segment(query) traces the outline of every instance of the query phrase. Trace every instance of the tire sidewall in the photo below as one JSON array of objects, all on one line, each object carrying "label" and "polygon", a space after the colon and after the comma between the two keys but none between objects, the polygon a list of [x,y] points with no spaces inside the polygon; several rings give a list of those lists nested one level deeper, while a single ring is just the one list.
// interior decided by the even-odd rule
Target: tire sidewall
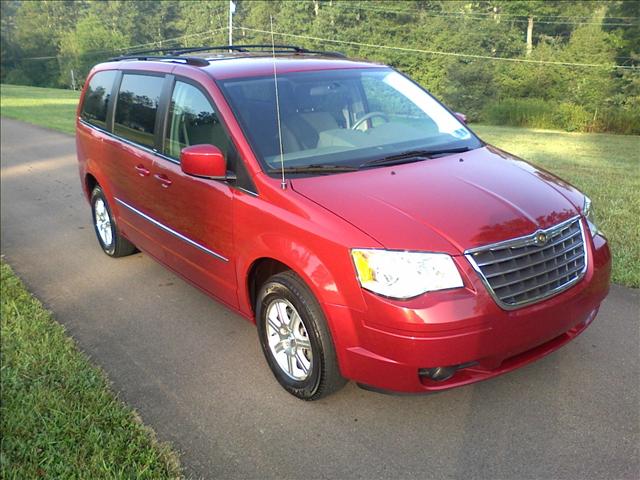
[{"label": "tire sidewall", "polygon": [[[116,250],[117,236],[117,232],[114,218],[109,204],[101,188],[97,187],[92,191],[91,201],[92,217],[94,230],[99,243],[103,251],[110,256],[114,256]],[[110,245],[106,245],[103,241],[97,227],[95,205],[98,199],[102,200],[109,217],[112,236],[112,240]]]},{"label": "tire sidewall", "polygon": [[[279,383],[289,392],[299,398],[307,400],[312,398],[317,391],[320,384],[322,371],[322,364],[325,360],[319,333],[313,313],[299,296],[294,293],[296,289],[292,289],[285,282],[273,281],[264,285],[257,298],[256,321],[260,343],[267,362]],[[305,380],[299,381],[292,379],[282,371],[271,351],[267,338],[267,313],[269,305],[277,299],[285,299],[293,305],[299,314],[307,332],[312,351],[312,358],[311,373]]]}]

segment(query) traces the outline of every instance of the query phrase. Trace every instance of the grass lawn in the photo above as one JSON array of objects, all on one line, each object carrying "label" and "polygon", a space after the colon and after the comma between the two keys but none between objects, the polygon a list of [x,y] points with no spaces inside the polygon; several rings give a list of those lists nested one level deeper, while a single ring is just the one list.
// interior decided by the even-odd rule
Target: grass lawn
[{"label": "grass lawn", "polygon": [[108,383],[101,371],[92,365],[65,334],[63,327],[55,322],[39,301],[30,295],[8,265],[1,263],[1,359],[0,432],[1,438],[0,461],[0,479],[48,478],[52,479],[85,478],[159,479],[180,478],[177,456],[166,446],[157,442],[152,431],[143,425],[135,413],[120,402],[109,389]]},{"label": "grass lawn", "polygon": [[79,96],[79,92],[70,90],[31,87],[2,84],[0,88],[0,110],[2,115],[38,125],[58,130],[67,133],[73,134],[75,128],[74,119]]},{"label": "grass lawn", "polygon": [[640,136],[574,133],[507,127],[473,125],[473,129],[486,141],[506,150],[550,171],[573,184],[592,199],[599,227],[609,239],[614,259],[613,282],[640,288]]},{"label": "grass lawn", "polygon": [[[631,136],[600,134],[572,133],[509,127],[472,125],[473,129],[485,140],[548,170],[569,181],[592,198],[600,228],[610,240],[614,258],[613,282],[640,288],[640,180],[640,136]],[[79,93],[73,91],[8,85],[1,85],[0,105],[2,115],[22,120],[73,134],[75,110]]]}]

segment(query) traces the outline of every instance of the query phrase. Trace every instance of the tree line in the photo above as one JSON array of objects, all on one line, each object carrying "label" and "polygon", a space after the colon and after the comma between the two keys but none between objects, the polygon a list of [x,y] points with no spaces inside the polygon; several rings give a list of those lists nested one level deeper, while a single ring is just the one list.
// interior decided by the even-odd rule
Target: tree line
[{"label": "tree line", "polygon": [[[260,1],[236,0],[233,18],[233,43],[271,43],[271,20],[275,43],[299,45],[311,49],[337,50],[351,56],[387,63],[410,75],[452,108],[465,112],[471,119],[494,123],[583,131],[606,131],[640,134],[640,2],[635,0],[603,1],[486,0],[470,1],[417,0],[395,1],[300,0],[296,1]],[[30,1],[11,0],[2,2],[1,82],[7,83],[68,88],[80,88],[92,65],[128,51],[154,48],[228,44],[230,2],[223,0],[201,1],[130,1],[52,0]]]}]

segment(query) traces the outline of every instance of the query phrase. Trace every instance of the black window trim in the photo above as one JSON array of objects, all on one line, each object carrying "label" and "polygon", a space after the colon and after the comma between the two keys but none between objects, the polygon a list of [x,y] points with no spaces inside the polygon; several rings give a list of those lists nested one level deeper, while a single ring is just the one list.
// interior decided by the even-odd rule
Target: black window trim
[{"label": "black window trim", "polygon": [[[261,171],[271,178],[278,178],[282,174],[278,171],[271,171],[258,153],[253,135],[242,117],[234,113],[238,124],[255,158],[260,166]],[[234,112],[236,106],[236,102],[234,102],[225,85],[226,82],[261,79],[273,78],[273,74],[264,74],[264,75],[232,77],[228,78],[215,80],[217,86],[223,97]],[[371,64],[367,67],[359,67],[344,69],[337,68],[332,70],[341,71],[370,69],[374,70],[378,69],[393,68],[388,66]],[[315,70],[301,70],[288,73],[313,73]],[[318,70],[314,72],[323,72],[328,70]]]},{"label": "black window trim", "polygon": [[[201,92],[210,104],[224,131],[237,153],[238,149],[222,116],[221,116],[216,104],[203,86],[197,82],[187,77],[172,74],[171,83],[167,93],[166,104],[166,112],[164,112],[164,118],[161,126],[162,130],[162,135],[161,140],[164,141],[169,122],[169,108],[175,85],[179,81],[188,84],[192,86]],[[181,162],[166,154],[164,147],[164,143],[161,143],[162,147],[159,151],[166,157],[179,164]]]},{"label": "black window trim", "polygon": [[[346,69],[334,68],[336,69],[318,70],[317,72],[345,70],[354,70],[359,71],[368,70],[375,71],[386,70],[393,71],[404,77],[423,91],[448,112],[457,119],[454,112],[446,106],[428,90],[417,82],[396,68],[389,65],[379,65],[371,64],[365,67],[357,67]],[[241,130],[247,141],[251,150],[263,173],[272,178],[279,178],[280,172],[276,170],[270,171],[255,147],[254,138],[249,128],[247,127],[243,118],[234,113]],[[234,102],[225,85],[226,82],[260,79],[261,78],[273,78],[272,74],[251,76],[251,75],[214,80],[223,97],[234,112],[236,106],[236,102]],[[477,140],[481,145],[476,148],[481,148],[487,145],[466,123],[458,122],[470,132],[473,138]],[[315,70],[302,70],[298,72],[289,72],[294,74],[299,73],[313,73]]]},{"label": "black window trim", "polygon": [[105,127],[95,125],[88,120],[83,118],[84,106],[87,97],[86,92],[81,99],[81,103],[78,116],[80,121],[85,124],[96,128],[99,130],[104,131],[109,129],[110,114],[113,110],[114,101],[113,101],[114,90],[117,84],[119,86],[122,74],[121,70],[115,69],[103,69],[95,72],[88,81],[89,84],[96,76],[104,72],[115,72],[116,74],[114,78],[107,107],[105,122]]},{"label": "black window trim", "polygon": [[108,108],[107,113],[106,129],[92,124],[81,118],[79,120],[82,124],[106,134],[110,137],[126,144],[140,149],[150,154],[159,155],[156,132],[154,135],[154,146],[150,147],[131,140],[119,135],[114,132],[116,106],[122,80],[124,74],[139,74],[158,77],[162,77],[164,82],[162,88],[153,131],[157,132],[157,127],[159,118],[158,114],[163,110],[163,95],[168,74],[161,72],[151,72],[143,70],[126,70],[118,69],[116,77],[112,88],[111,97]]},{"label": "black window trim", "polygon": [[[111,113],[110,124],[108,124],[109,130],[115,138],[122,140],[129,144],[143,149],[155,153],[159,152],[158,145],[158,129],[160,125],[160,114],[163,109],[163,95],[166,83],[167,74],[163,72],[151,72],[143,70],[119,70],[120,74],[114,83],[114,88],[117,82],[117,90],[111,107],[111,112],[108,112],[108,120]],[[121,84],[124,77],[126,74],[145,76],[158,77],[163,79],[163,83],[160,94],[158,108],[157,107],[154,123],[154,143],[153,147],[135,142],[115,133],[115,116]]]},{"label": "black window trim", "polygon": [[167,74],[161,95],[161,107],[158,112],[159,116],[158,121],[158,127],[156,131],[156,139],[157,153],[160,157],[179,165],[180,163],[179,159],[175,159],[165,154],[165,139],[168,122],[168,118],[171,99],[175,83],[175,75],[171,74]]},{"label": "black window trim", "polygon": [[106,121],[106,130],[113,133],[114,127],[115,109],[117,101],[119,91],[123,75],[123,73],[121,70],[117,70],[117,74],[113,84],[111,93],[110,102],[108,106]]},{"label": "black window trim", "polygon": [[244,169],[249,185],[239,185],[235,182],[229,184],[236,188],[252,195],[257,196],[258,194],[256,186],[248,173],[248,170],[244,161],[225,121],[216,103],[206,89],[198,82],[188,77],[181,75],[167,74],[167,80],[161,97],[162,111],[162,119],[160,123],[160,137],[156,142],[160,147],[156,153],[157,156],[173,163],[179,165],[180,161],[169,155],[166,154],[164,141],[169,122],[169,113],[171,100],[175,86],[178,81],[188,84],[200,91],[209,103],[220,123],[235,152],[236,160],[236,164],[241,163],[240,168]]},{"label": "black window trim", "polygon": [[[79,121],[84,125],[97,130],[113,138],[126,144],[140,149],[157,157],[180,166],[180,161],[164,153],[164,138],[168,124],[169,107],[175,84],[178,80],[191,85],[198,89],[210,103],[234,149],[236,154],[236,161],[242,164],[241,168],[245,170],[248,184],[240,185],[235,182],[225,182],[230,186],[253,196],[260,196],[236,144],[224,119],[220,114],[215,102],[203,86],[199,83],[186,76],[160,72],[151,72],[143,70],[118,69],[112,89],[111,96],[107,111],[106,129],[92,124],[80,117]],[[154,127],[154,147],[143,145],[119,135],[114,132],[116,106],[122,80],[125,74],[137,74],[160,77],[164,77]],[[84,103],[84,96],[82,102]]]}]

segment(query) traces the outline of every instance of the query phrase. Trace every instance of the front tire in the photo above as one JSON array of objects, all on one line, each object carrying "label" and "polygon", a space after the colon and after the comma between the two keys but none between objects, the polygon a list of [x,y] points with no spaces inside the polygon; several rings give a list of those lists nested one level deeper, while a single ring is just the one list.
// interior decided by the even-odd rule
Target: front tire
[{"label": "front tire", "polygon": [[303,400],[317,400],[342,388],[346,382],[340,374],[335,352],[335,348],[322,311],[317,301],[303,281],[290,270],[271,276],[262,287],[257,297],[256,313],[257,327],[261,346],[268,364],[277,380],[289,393]]},{"label": "front tire", "polygon": [[104,253],[112,257],[121,257],[129,255],[136,251],[136,247],[128,240],[120,234],[111,210],[103,191],[100,186],[96,186],[92,191],[91,202],[92,213],[94,229],[99,243]]}]

